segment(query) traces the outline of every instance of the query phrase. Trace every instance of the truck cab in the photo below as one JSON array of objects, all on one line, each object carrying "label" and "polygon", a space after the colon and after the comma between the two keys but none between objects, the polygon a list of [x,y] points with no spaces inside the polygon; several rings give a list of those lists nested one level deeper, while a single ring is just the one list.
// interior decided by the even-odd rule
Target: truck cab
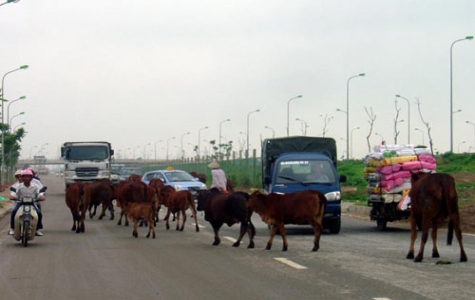
[{"label": "truck cab", "polygon": [[323,226],[335,234],[340,233],[341,223],[341,201],[340,182],[346,182],[346,175],[338,175],[336,168],[336,145],[334,140],[330,138],[306,137],[288,137],[282,138],[265,140],[263,147],[263,187],[266,192],[284,194],[308,190],[315,190],[319,191],[325,195],[328,201],[325,210],[323,221]]}]

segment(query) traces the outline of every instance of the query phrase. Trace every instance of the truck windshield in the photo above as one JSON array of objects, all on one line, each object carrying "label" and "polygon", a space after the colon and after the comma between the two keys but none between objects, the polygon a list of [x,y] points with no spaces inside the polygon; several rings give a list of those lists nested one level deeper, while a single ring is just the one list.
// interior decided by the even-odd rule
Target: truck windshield
[{"label": "truck windshield", "polygon": [[109,158],[109,148],[102,146],[75,146],[68,148],[67,159],[72,160],[103,160]]},{"label": "truck windshield", "polygon": [[313,160],[297,160],[295,161],[281,161],[277,167],[277,174],[276,183],[280,184],[296,182],[309,183],[335,183],[336,179],[336,176],[333,168],[331,162],[327,161]]}]

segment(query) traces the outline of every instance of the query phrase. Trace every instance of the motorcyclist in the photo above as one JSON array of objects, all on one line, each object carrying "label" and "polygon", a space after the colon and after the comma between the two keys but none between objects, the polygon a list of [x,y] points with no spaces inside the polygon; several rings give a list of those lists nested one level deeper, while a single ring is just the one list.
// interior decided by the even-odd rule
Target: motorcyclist
[{"label": "motorcyclist", "polygon": [[[22,182],[16,187],[16,193],[12,192],[10,198],[11,200],[15,200],[21,198],[36,198],[40,201],[45,201],[44,193],[40,193],[41,186],[36,183],[32,181],[33,177],[33,173],[29,170],[22,170],[21,173],[21,178]],[[35,203],[34,206],[38,215],[38,220],[36,234],[38,236],[43,236],[41,229],[43,228],[42,223],[42,213]],[[11,228],[9,232],[10,236],[14,234],[14,223],[16,213],[21,205],[18,202],[11,213]]]}]

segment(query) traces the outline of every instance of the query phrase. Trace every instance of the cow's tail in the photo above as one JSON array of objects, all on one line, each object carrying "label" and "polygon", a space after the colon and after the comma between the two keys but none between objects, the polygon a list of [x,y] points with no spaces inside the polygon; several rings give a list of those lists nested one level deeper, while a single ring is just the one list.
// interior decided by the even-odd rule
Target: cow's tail
[{"label": "cow's tail", "polygon": [[452,220],[450,219],[448,224],[447,241],[447,245],[452,245],[453,235],[454,229],[454,225]]},{"label": "cow's tail", "polygon": [[192,211],[195,217],[197,214],[196,208],[195,204],[194,197],[191,193],[188,193],[187,198],[190,208]]}]

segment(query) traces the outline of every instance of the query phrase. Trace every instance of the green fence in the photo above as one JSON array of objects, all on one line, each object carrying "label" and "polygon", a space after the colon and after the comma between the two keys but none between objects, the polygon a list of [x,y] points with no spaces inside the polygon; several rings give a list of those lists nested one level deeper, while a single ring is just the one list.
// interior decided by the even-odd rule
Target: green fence
[{"label": "green fence", "polygon": [[[218,160],[219,164],[226,174],[227,178],[231,181],[233,186],[241,186],[259,188],[261,187],[261,159],[255,156],[250,158],[239,158]],[[206,166],[212,161],[210,160],[202,160],[187,159],[183,160],[177,160],[161,163],[163,164],[150,164],[142,163],[142,170],[144,173],[149,171],[163,169],[170,167],[175,169],[182,170],[189,172],[193,171],[207,175],[206,176],[207,180],[206,184],[209,185],[211,182],[211,169]]]}]

